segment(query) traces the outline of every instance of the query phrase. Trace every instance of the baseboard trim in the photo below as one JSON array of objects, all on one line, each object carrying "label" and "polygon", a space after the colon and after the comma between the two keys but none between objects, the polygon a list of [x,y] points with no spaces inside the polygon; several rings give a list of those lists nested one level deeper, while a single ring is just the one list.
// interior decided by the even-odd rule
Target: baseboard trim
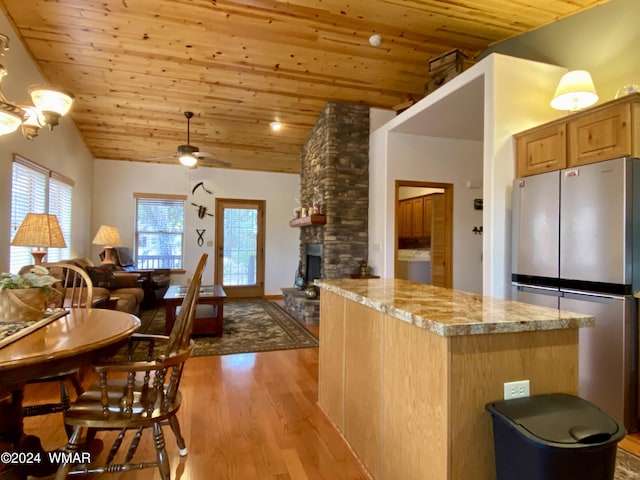
[{"label": "baseboard trim", "polygon": [[283,300],[283,296],[281,295],[265,295],[262,297],[266,300],[272,301],[277,300]]}]

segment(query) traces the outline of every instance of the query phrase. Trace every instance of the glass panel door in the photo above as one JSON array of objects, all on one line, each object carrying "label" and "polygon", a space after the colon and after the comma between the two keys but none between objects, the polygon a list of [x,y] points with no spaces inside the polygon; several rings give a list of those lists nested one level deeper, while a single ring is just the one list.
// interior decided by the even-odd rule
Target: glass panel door
[{"label": "glass panel door", "polygon": [[237,297],[260,296],[264,295],[264,226],[264,201],[247,200],[217,199],[216,204],[216,284],[222,285],[228,297]]}]

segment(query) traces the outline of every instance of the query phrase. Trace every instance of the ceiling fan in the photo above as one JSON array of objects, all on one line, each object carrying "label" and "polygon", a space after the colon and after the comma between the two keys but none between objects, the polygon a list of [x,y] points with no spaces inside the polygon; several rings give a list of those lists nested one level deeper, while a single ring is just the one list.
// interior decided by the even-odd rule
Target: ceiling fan
[{"label": "ceiling fan", "polygon": [[178,145],[177,149],[175,154],[149,158],[149,160],[158,160],[168,158],[178,158],[181,164],[192,169],[196,167],[199,159],[208,159],[206,162],[228,167],[232,164],[215,158],[215,155],[209,152],[199,151],[199,148],[190,144],[190,119],[195,115],[190,111],[185,111],[184,114],[187,120],[187,144],[182,145]]}]

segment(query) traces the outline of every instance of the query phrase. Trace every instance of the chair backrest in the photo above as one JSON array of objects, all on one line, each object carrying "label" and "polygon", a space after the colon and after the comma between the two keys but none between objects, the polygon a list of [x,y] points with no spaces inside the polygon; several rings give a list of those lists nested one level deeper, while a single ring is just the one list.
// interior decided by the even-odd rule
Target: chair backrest
[{"label": "chair backrest", "polygon": [[[142,334],[131,339],[135,342],[143,341],[147,343],[146,360],[142,361],[130,357],[129,362],[117,361],[113,362],[109,361],[95,364],[94,369],[99,375],[101,407],[106,416],[101,416],[102,425],[111,412],[117,414],[118,427],[122,427],[122,415],[132,419],[130,426],[134,426],[133,419],[138,411],[150,418],[158,412],[163,413],[175,408],[175,403],[178,399],[179,387],[185,361],[190,357],[193,346],[190,336],[201,283],[202,272],[209,255],[203,254],[188,287],[183,303],[164,350],[156,350],[156,341],[163,337]],[[122,379],[121,373],[127,372],[127,380],[124,388],[119,384],[118,392],[122,392],[116,400],[117,410],[113,410],[114,390],[110,389],[108,374],[117,372],[117,379]],[[143,395],[136,395],[135,391],[142,391]]]},{"label": "chair backrest", "polygon": [[48,267],[50,275],[62,280],[55,285],[55,289],[60,295],[60,299],[56,306],[67,308],[86,307],[91,307],[93,299],[93,284],[87,272],[80,267],[70,264],[59,263],[52,266]]},{"label": "chair backrest", "polygon": [[196,308],[201,284],[202,274],[208,258],[208,254],[203,254],[195,270],[191,281],[189,285],[175,322],[173,326],[167,346],[166,353],[167,354],[186,347],[189,344],[194,321]]},{"label": "chair backrest", "polygon": [[[49,301],[50,305],[59,308],[91,307],[93,299],[93,284],[91,279],[85,270],[73,264],[61,263],[44,263],[43,266],[48,269],[50,275],[61,281],[53,285]],[[31,270],[34,265],[28,265],[20,268],[20,274]]]}]

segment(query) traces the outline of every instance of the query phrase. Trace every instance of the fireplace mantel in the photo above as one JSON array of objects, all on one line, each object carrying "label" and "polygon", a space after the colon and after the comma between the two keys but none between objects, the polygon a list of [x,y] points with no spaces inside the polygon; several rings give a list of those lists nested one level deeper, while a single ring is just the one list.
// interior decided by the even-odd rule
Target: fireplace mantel
[{"label": "fireplace mantel", "polygon": [[305,217],[293,219],[289,221],[289,226],[297,228],[308,226],[315,225],[322,225],[326,224],[326,215],[311,215]]}]

